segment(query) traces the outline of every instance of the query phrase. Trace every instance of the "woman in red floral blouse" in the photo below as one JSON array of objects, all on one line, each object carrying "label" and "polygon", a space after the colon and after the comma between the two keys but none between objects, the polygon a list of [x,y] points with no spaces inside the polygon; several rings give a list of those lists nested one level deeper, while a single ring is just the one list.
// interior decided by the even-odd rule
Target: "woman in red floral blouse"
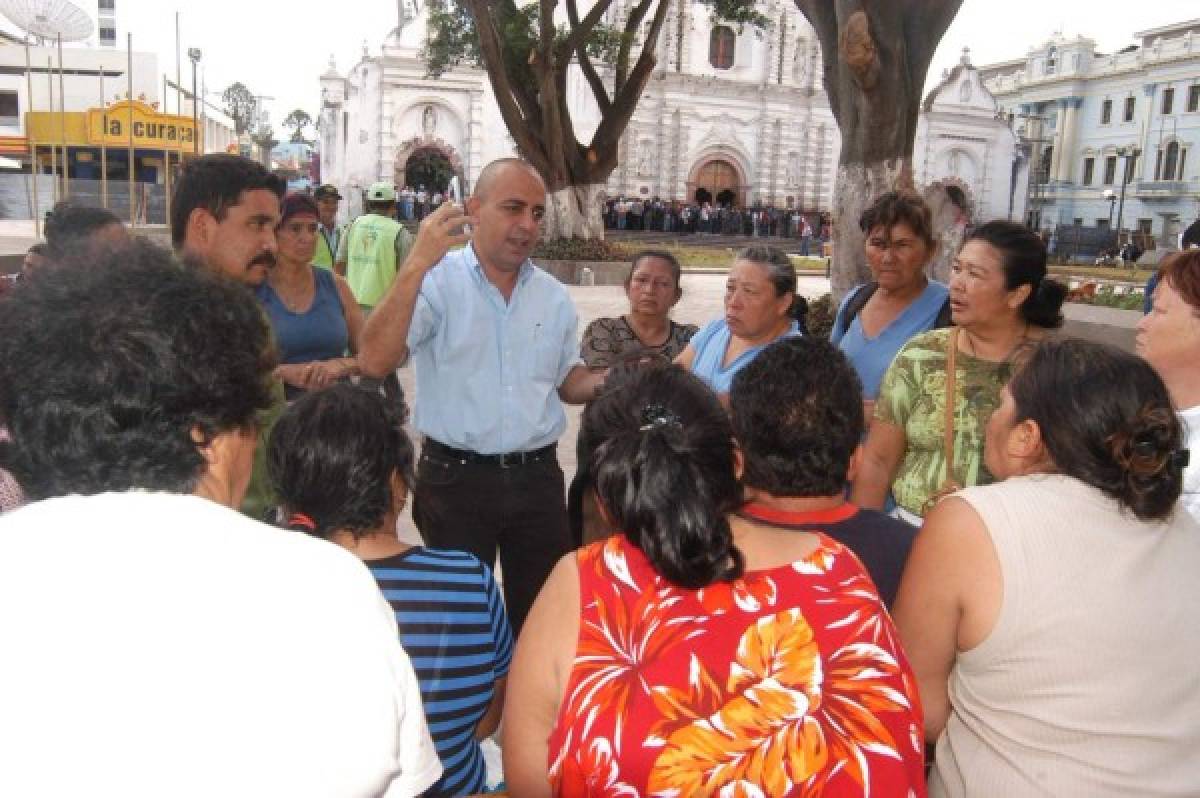
[{"label": "woman in red floral blouse", "polygon": [[797,530],[778,524],[768,495],[744,504],[728,415],[700,380],[676,367],[646,371],[622,389],[600,398],[588,417],[603,441],[591,458],[596,491],[604,510],[624,532],[562,559],[536,601],[517,646],[505,709],[504,772],[512,795],[532,796],[724,796],[924,796],[920,709],[913,677],[874,586],[853,553],[818,531]]}]

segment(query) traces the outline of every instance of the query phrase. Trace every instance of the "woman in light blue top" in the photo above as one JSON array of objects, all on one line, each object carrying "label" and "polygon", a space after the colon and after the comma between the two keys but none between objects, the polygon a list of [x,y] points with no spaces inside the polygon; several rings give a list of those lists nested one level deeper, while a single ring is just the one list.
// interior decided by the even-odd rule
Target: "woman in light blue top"
[{"label": "woman in light blue top", "polygon": [[800,321],[808,305],[796,295],[797,280],[794,267],[786,253],[772,246],[746,247],[738,253],[729,273],[724,300],[725,317],[711,322],[696,334],[675,361],[697,375],[724,399],[729,392],[733,376],[769,344],[784,336],[801,334]]},{"label": "woman in light blue top", "polygon": [[864,397],[869,404],[876,398],[884,374],[901,347],[917,334],[950,324],[948,289],[944,284],[928,279],[925,271],[937,250],[930,209],[921,197],[911,193],[889,192],[880,196],[860,217],[860,226],[866,236],[866,257],[874,279],[849,293],[840,306],[831,333],[831,339],[847,356],[862,380]]}]

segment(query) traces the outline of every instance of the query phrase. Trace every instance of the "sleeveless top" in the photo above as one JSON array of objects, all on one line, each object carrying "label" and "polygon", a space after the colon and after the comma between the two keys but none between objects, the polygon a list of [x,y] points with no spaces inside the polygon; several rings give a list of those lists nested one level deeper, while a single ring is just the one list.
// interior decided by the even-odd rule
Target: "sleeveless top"
[{"label": "sleeveless top", "polygon": [[660,577],[640,550],[619,534],[578,551],[581,615],[577,652],[555,728],[549,737],[549,776],[556,795],[582,796],[864,796],[906,798],[925,796],[920,712],[915,683],[891,622],[860,562],[844,547],[822,534],[814,552],[806,559],[694,590],[677,587]]},{"label": "sleeveless top", "polygon": [[994,629],[978,647],[958,654],[948,683],[952,711],[938,745],[930,789],[934,796],[1060,797],[1195,796],[1200,792],[1200,636],[1196,615],[1200,599],[1200,526],[1180,505],[1167,522],[1142,522],[1098,490],[1072,477],[1036,474],[959,492],[984,521],[998,558],[1003,582],[1003,601]]},{"label": "sleeveless top", "polygon": [[[304,312],[294,312],[288,309],[269,283],[264,282],[255,289],[259,300],[269,318],[279,352],[281,363],[292,364],[326,360],[343,356],[348,347],[349,335],[341,300],[333,273],[324,269],[310,267],[315,277],[315,293],[311,306]],[[287,386],[289,399],[300,391]]]}]

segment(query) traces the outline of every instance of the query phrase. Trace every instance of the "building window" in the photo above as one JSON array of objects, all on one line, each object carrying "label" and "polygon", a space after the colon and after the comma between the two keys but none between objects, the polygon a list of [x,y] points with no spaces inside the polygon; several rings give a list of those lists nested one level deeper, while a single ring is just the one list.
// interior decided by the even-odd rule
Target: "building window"
[{"label": "building window", "polygon": [[1136,101],[1134,97],[1130,96],[1125,99],[1124,110],[1124,121],[1127,122],[1133,121],[1134,117]]},{"label": "building window", "polygon": [[1115,181],[1115,172],[1117,164],[1117,157],[1114,155],[1105,157],[1104,179],[1102,184],[1107,185],[1113,185]]},{"label": "building window", "polygon": [[1165,150],[1165,155],[1159,161],[1158,175],[1156,175],[1156,179],[1167,180],[1174,180],[1179,158],[1179,146],[1177,141],[1170,141]]},{"label": "building window", "polygon": [[1185,180],[1185,172],[1186,160],[1188,152],[1188,148],[1185,147],[1180,150],[1179,162],[1177,172],[1177,180]]},{"label": "building window", "polygon": [[1110,223],[1108,218],[1099,218],[1095,220],[1095,224],[1096,228],[1101,229],[1108,229]]},{"label": "building window", "polygon": [[1082,181],[1083,185],[1091,185],[1093,180],[1095,159],[1091,157],[1084,158],[1083,177]]},{"label": "building window", "polygon": [[109,27],[99,27],[99,40],[103,43],[115,44],[116,38],[116,32],[115,28]]},{"label": "building window", "polygon": [[1039,163],[1037,181],[1042,183],[1049,182],[1053,155],[1053,146],[1048,146],[1042,152],[1041,158]]},{"label": "building window", "polygon": [[726,26],[718,26],[713,29],[710,39],[709,62],[716,69],[730,69],[734,63],[734,53],[736,42],[736,35],[732,29]]},{"label": "building window", "polygon": [[102,11],[115,11],[115,0],[98,0],[98,9]]},{"label": "building window", "polygon": [[1057,50],[1054,46],[1048,49],[1045,66],[1045,75],[1052,75],[1056,73],[1057,57]]},{"label": "building window", "polygon": [[1112,108],[1112,100],[1109,99],[1104,100],[1102,105],[1101,124],[1111,124]]},{"label": "building window", "polygon": [[1195,112],[1200,109],[1200,84],[1190,86],[1188,91],[1187,106],[1187,112]]},{"label": "building window", "polygon": [[0,126],[19,126],[19,101],[17,91],[0,91]]},{"label": "building window", "polygon": [[1172,114],[1174,90],[1173,88],[1165,88],[1163,92],[1161,111],[1162,115],[1167,115]]},{"label": "building window", "polygon": [[1137,229],[1140,234],[1149,236],[1152,232],[1152,219],[1146,218],[1139,218],[1137,221]]}]

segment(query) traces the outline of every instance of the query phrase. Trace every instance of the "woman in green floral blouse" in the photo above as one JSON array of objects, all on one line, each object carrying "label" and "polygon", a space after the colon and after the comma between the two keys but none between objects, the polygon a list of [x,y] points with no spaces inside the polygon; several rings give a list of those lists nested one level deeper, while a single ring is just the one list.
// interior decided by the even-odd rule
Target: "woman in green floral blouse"
[{"label": "woman in green floral blouse", "polygon": [[956,346],[953,422],[953,482],[964,487],[993,481],[983,462],[984,429],[1011,375],[1013,363],[1022,351],[1062,324],[1060,309],[1067,289],[1046,276],[1046,248],[1039,237],[1023,226],[996,220],[975,229],[954,261],[950,285],[953,328],[930,331],[914,337],[900,350],[884,377],[851,497],[861,506],[881,509],[890,488],[896,501],[898,516],[919,525],[926,503],[947,483],[945,434],[947,390],[947,356],[950,346]]}]

